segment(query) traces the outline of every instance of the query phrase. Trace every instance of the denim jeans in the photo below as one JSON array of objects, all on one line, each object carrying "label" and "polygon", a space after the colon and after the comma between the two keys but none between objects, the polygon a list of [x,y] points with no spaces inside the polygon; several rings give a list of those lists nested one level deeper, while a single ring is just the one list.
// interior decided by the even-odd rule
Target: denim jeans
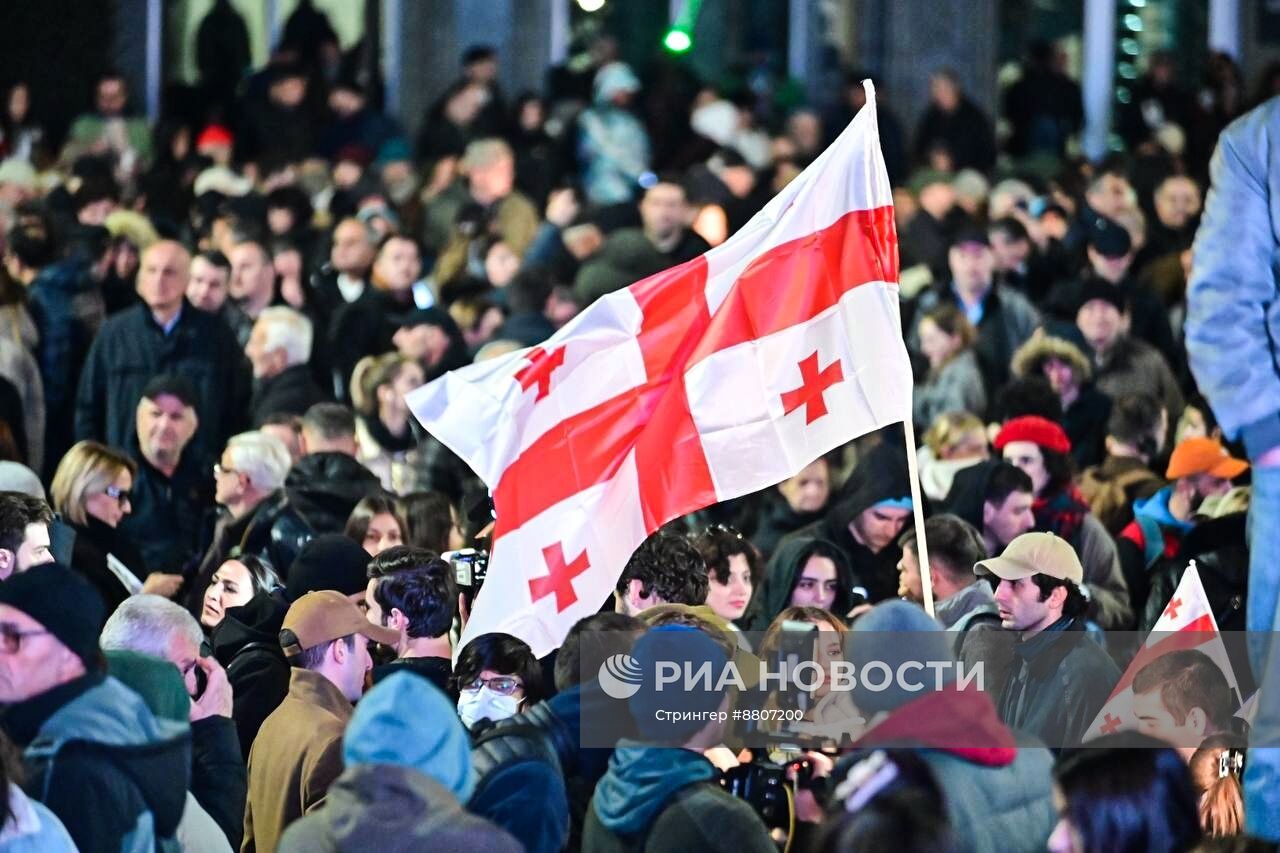
[{"label": "denim jeans", "polygon": [[1280,641],[1280,610],[1277,605],[1280,598],[1280,467],[1255,468],[1249,522],[1250,568],[1247,612],[1250,658],[1255,677],[1260,685],[1244,783],[1246,799],[1246,821],[1248,834],[1274,841],[1280,841]]}]

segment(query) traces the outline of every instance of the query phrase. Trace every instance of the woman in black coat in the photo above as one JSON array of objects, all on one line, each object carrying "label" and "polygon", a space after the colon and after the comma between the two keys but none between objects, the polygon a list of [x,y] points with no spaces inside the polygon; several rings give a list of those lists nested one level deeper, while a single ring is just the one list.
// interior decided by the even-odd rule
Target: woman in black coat
[{"label": "woman in black coat", "polygon": [[75,533],[71,565],[97,588],[107,606],[104,617],[109,616],[127,597],[136,592],[149,592],[169,596],[175,593],[181,576],[158,574],[150,578],[139,551],[116,530],[119,522],[132,511],[130,499],[137,464],[120,452],[93,441],[80,441],[69,450],[58,465],[51,487],[52,505]]}]

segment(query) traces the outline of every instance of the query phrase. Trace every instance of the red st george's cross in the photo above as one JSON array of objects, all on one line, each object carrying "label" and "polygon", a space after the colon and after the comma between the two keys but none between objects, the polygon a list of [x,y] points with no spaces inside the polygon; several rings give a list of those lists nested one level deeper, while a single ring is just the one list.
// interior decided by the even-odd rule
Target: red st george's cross
[{"label": "red st george's cross", "polygon": [[[767,331],[781,330],[810,318],[835,304],[847,289],[867,281],[897,279],[880,265],[882,258],[849,238],[849,233],[892,235],[892,209],[854,212],[825,231],[773,252],[740,276],[731,302],[722,306],[714,326],[705,301],[707,262],[701,257],[630,286],[644,317],[638,337],[648,382],[564,420],[533,443],[506,469],[493,494],[496,513],[495,539],[583,489],[612,477],[633,446],[640,478],[639,496],[647,530],[656,530],[667,521],[716,502],[715,489],[685,396],[684,369],[690,360],[760,337],[759,320],[768,321]],[[838,360],[817,371],[817,351],[797,364],[803,387],[780,395],[786,415],[803,406],[807,425],[828,414],[822,394],[843,378]],[[530,364],[517,375],[524,388],[538,384],[537,401],[545,397],[543,381],[550,387],[555,380],[547,366],[564,364],[563,346],[546,355],[540,347],[529,352]],[[810,273],[814,251],[827,260],[826,274],[789,303],[774,304],[778,279],[792,273]],[[537,583],[528,581],[537,601],[556,585]],[[553,577],[572,570],[561,561],[546,564]],[[576,599],[557,598],[558,611]]]},{"label": "red st george's cross", "polygon": [[[910,376],[897,319],[897,260],[891,194],[874,135],[875,109],[863,110],[837,142],[735,236],[712,252],[602,298],[542,346],[456,371],[409,395],[410,406],[426,428],[473,466],[492,490],[496,515],[489,577],[463,637],[506,629],[529,641],[538,655],[551,649],[576,618],[594,612],[640,541],[668,521],[716,502],[777,483],[824,452],[878,426],[901,419],[909,403]],[[906,387],[885,395],[868,376]],[[855,336],[849,329],[859,321],[868,324]],[[531,622],[546,630],[535,637]]]}]

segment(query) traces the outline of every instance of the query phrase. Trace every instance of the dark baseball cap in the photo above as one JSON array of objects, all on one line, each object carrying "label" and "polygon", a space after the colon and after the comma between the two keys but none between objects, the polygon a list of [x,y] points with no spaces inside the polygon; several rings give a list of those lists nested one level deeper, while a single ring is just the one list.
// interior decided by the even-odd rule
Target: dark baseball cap
[{"label": "dark baseball cap", "polygon": [[990,246],[989,238],[985,229],[974,225],[966,225],[957,230],[951,241],[951,247],[956,247],[968,244],[977,244],[986,247]]},{"label": "dark baseball cap", "polygon": [[1108,218],[1099,216],[1094,221],[1090,228],[1088,235],[1088,245],[1100,254],[1109,258],[1118,258],[1127,255],[1132,247],[1132,241],[1129,233],[1123,226]]}]

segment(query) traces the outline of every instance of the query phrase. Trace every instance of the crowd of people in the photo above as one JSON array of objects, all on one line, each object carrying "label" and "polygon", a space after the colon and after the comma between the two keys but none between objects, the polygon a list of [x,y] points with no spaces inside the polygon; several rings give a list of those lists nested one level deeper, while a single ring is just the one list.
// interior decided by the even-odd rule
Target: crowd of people
[{"label": "crowd of people", "polygon": [[[27,85],[12,83],[0,117],[0,668],[0,850],[776,850],[780,834],[792,850],[1183,850],[1244,841],[1245,722],[1218,666],[1196,651],[1171,656],[1133,681],[1146,710],[1138,728],[1080,744],[1124,668],[1121,632],[1152,629],[1194,558],[1220,629],[1246,627],[1250,464],[1233,452],[1191,373],[1183,334],[1192,252],[1218,133],[1248,108],[1240,69],[1218,55],[1198,92],[1179,84],[1171,56],[1157,55],[1116,124],[1127,153],[1095,164],[1074,155],[1081,95],[1052,46],[1038,44],[1004,93],[1000,127],[941,69],[918,127],[908,135],[881,89],[879,133],[895,195],[904,331],[916,377],[913,413],[926,524],[915,530],[902,427],[888,428],[821,457],[772,490],[705,509],[656,533],[631,557],[612,597],[542,661],[518,637],[489,633],[455,648],[475,589],[458,587],[459,550],[484,550],[491,514],[483,482],[412,417],[405,395],[449,370],[543,342],[598,298],[721,244],[824,148],[866,102],[856,71],[833,103],[782,110],[781,86],[708,85],[661,63],[644,82],[602,34],[575,63],[552,71],[548,92],[506,97],[495,50],[477,46],[413,133],[379,108],[376,87],[348,68],[329,23],[305,1],[264,69],[248,69],[248,52],[209,48],[202,86],[153,126],[137,116],[125,77],[106,71],[94,84],[91,107],[60,139],[39,124]],[[650,690],[630,699],[637,726],[611,749],[582,748],[578,725],[603,707],[590,675],[611,654],[720,663],[744,651],[768,657],[797,623],[837,640],[827,657],[871,655],[876,632],[909,632],[940,657],[987,665],[987,689],[916,697],[818,694],[805,721],[833,722],[853,706],[867,725],[856,740],[805,754],[814,779],[791,785],[790,822],[780,828],[720,782],[750,757],[719,723],[653,728]],[[220,1],[204,44],[237,28]],[[1240,691],[1253,685],[1245,660],[1233,660]],[[985,745],[957,746],[957,724]],[[1260,98],[1280,90],[1268,73]]]}]

